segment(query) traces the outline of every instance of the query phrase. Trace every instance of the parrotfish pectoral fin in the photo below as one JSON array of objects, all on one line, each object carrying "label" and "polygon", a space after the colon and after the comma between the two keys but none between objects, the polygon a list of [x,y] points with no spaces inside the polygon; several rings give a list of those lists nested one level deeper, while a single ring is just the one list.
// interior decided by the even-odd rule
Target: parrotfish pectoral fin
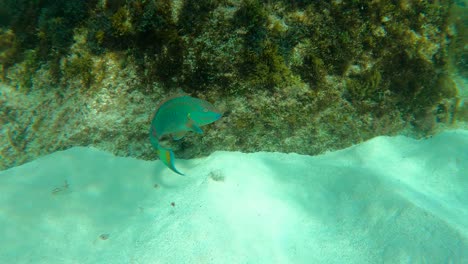
[{"label": "parrotfish pectoral fin", "polygon": [[198,134],[203,134],[203,130],[199,127],[191,117],[188,113],[186,126],[192,131]]},{"label": "parrotfish pectoral fin", "polygon": [[192,131],[198,134],[203,134],[203,130],[197,125],[194,123],[192,123],[190,127]]},{"label": "parrotfish pectoral fin", "polygon": [[174,161],[175,159],[174,154],[171,149],[167,149],[160,146],[158,148],[158,154],[161,161],[169,168],[176,173],[180,175],[184,175],[184,174],[180,172],[175,168]]},{"label": "parrotfish pectoral fin", "polygon": [[172,138],[175,140],[179,140],[183,138],[185,136],[186,132],[187,131],[183,131],[179,132],[173,133]]}]

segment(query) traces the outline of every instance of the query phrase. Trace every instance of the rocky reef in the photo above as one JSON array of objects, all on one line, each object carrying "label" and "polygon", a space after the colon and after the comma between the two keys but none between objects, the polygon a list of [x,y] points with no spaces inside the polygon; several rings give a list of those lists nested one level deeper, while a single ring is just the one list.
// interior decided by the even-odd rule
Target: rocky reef
[{"label": "rocky reef", "polygon": [[430,136],[441,129],[467,125],[468,107],[463,102],[467,95],[457,89],[454,75],[467,77],[466,50],[466,8],[455,1],[417,1],[407,0],[385,1],[302,1],[207,0],[91,1],[19,1],[5,0],[0,9],[0,128],[0,169],[20,164],[39,156],[75,145],[92,146],[113,152],[117,155],[153,159],[155,155],[148,141],[148,129],[151,116],[159,101],[171,95],[182,92],[211,101],[224,112],[223,118],[207,128],[203,136],[191,135],[173,144],[177,157],[192,158],[218,150],[295,152],[305,154],[316,154],[349,146],[375,136],[403,133],[417,137]]}]

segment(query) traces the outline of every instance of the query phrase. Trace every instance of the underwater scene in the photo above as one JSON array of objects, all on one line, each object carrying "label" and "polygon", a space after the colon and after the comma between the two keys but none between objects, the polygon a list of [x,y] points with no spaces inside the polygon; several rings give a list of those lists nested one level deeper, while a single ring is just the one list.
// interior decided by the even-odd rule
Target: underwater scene
[{"label": "underwater scene", "polygon": [[468,264],[468,0],[314,0],[0,0],[0,264],[32,263],[231,264],[316,264],[433,263]]}]

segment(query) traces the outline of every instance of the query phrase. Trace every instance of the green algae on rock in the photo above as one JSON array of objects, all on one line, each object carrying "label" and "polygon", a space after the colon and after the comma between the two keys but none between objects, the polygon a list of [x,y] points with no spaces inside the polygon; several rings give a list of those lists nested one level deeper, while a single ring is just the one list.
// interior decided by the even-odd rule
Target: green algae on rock
[{"label": "green algae on rock", "polygon": [[212,150],[277,151],[317,154],[327,150],[342,148],[378,135],[409,134],[419,137],[432,135],[441,128],[466,125],[466,105],[452,78],[453,67],[463,74],[464,69],[461,37],[465,36],[457,5],[448,0],[435,3],[424,1],[272,1],[232,0],[72,1],[65,3],[54,1],[6,1],[0,8],[0,23],[0,62],[2,70],[0,126],[7,137],[0,138],[1,168],[9,167],[56,150],[75,145],[90,145],[124,156],[153,158],[146,128],[150,121],[149,113],[160,100],[181,89],[193,96],[215,102],[225,113],[223,119],[208,128],[202,144],[195,144],[196,139],[189,135],[173,147],[181,159],[209,154]]}]

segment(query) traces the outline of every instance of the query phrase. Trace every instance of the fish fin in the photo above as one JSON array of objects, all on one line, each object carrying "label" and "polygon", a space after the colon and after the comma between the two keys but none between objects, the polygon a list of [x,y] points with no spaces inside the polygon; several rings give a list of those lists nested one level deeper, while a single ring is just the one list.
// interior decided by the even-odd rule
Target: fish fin
[{"label": "fish fin", "polygon": [[188,120],[186,124],[187,127],[191,129],[190,130],[198,134],[203,134],[203,130],[195,123],[193,119],[191,119],[190,114],[190,112],[187,117],[187,121]]},{"label": "fish fin", "polygon": [[156,131],[153,126],[151,126],[150,131],[150,141],[152,145],[155,149],[158,149],[159,146],[158,139]]},{"label": "fish fin", "polygon": [[186,132],[187,131],[179,131],[181,132],[177,132],[172,134],[172,138],[175,140],[179,140],[183,138],[185,136]]},{"label": "fish fin", "polygon": [[197,125],[194,123],[193,123],[190,128],[193,129],[191,130],[198,134],[203,134],[203,130]]},{"label": "fish fin", "polygon": [[180,175],[184,175],[184,174],[178,171],[175,167],[174,162],[175,158],[174,154],[171,149],[167,149],[160,146],[159,146],[157,151],[160,159],[164,164],[174,172]]}]

